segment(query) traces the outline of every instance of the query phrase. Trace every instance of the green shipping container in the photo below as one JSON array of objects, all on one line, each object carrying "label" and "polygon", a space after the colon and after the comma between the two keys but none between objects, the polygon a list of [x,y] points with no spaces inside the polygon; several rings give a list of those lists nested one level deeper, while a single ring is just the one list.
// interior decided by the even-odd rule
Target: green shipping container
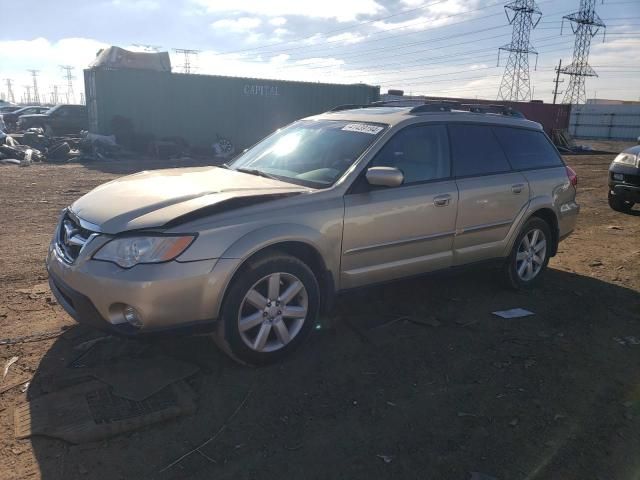
[{"label": "green shipping container", "polygon": [[323,112],[341,104],[364,104],[379,100],[380,87],[361,84],[346,85],[218,76],[181,74],[143,70],[94,68],[85,70],[85,87],[91,132],[111,134],[113,116],[121,116],[130,119],[137,133],[153,134],[156,138],[180,136],[193,146],[210,147],[221,136],[231,140],[237,151],[248,147],[278,128],[298,119]]}]

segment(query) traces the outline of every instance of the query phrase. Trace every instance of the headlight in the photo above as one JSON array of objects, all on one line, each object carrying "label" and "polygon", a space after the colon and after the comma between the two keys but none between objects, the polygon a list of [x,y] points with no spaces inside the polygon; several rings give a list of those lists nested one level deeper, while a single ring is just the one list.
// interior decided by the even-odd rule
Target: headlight
[{"label": "headlight", "polygon": [[638,157],[636,154],[628,153],[620,153],[612,162],[624,165],[632,166],[638,168],[639,166]]},{"label": "headlight", "polygon": [[186,250],[196,237],[193,234],[186,236],[141,236],[117,238],[108,242],[96,252],[93,257],[95,260],[99,260],[112,262],[124,268],[130,268],[137,264],[150,263],[159,263],[169,261],[174,259]]}]

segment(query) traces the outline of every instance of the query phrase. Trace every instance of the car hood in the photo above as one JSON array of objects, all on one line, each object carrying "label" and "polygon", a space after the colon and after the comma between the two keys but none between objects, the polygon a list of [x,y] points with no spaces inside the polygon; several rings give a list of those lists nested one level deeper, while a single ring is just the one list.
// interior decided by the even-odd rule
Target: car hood
[{"label": "car hood", "polygon": [[311,189],[276,180],[216,167],[195,167],[148,171],[123,177],[97,187],[73,203],[69,209],[82,220],[93,224],[96,230],[109,234],[121,233],[125,231],[161,227],[170,223],[175,224],[177,219],[196,213],[201,210],[205,212],[219,212],[246,205],[310,191]]}]

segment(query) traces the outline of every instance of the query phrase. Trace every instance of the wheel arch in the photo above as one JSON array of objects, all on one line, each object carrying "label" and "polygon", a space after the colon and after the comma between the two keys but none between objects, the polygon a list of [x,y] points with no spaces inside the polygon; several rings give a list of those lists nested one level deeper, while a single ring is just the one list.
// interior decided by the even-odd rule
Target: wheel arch
[{"label": "wheel arch", "polygon": [[312,271],[317,279],[320,290],[320,305],[322,313],[327,312],[332,307],[335,294],[335,284],[332,272],[328,269],[325,261],[318,248],[314,245],[304,240],[297,239],[295,240],[285,240],[277,241],[260,247],[250,253],[241,261],[225,286],[220,305],[223,305],[229,290],[231,283],[250,265],[267,256],[275,254],[282,254],[292,256],[298,259],[307,265]]},{"label": "wheel arch", "polygon": [[549,226],[552,234],[552,239],[553,243],[550,250],[550,257],[556,256],[557,252],[559,240],[559,228],[558,219],[556,213],[552,209],[547,207],[543,207],[538,209],[531,213],[527,219],[527,221],[532,218],[536,217],[541,219],[546,222]]}]

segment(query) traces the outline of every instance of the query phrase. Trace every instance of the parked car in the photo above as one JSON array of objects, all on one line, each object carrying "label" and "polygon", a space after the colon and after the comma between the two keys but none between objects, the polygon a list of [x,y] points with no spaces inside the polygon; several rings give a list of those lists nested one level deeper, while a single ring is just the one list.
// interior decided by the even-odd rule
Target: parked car
[{"label": "parked car", "polygon": [[6,125],[8,130],[14,130],[17,126],[17,122],[19,118],[23,115],[42,114],[46,112],[52,108],[48,106],[28,106],[26,107],[18,108],[12,111],[8,112],[2,112],[1,114]]},{"label": "parked car", "polygon": [[15,111],[23,107],[19,106],[13,105],[8,105],[6,106],[0,106],[0,115],[1,115]]},{"label": "parked car", "polygon": [[609,168],[608,191],[608,202],[610,207],[614,210],[621,212],[627,212],[631,210],[636,203],[640,202],[640,136],[638,139],[638,145],[625,150],[614,159]]},{"label": "parked car", "polygon": [[112,181],[81,197],[62,213],[46,259],[52,290],[61,304],[76,320],[126,335],[213,331],[216,341],[231,357],[248,364],[264,364],[277,360],[298,346],[315,326],[320,311],[326,310],[337,293],[360,287],[492,259],[500,265],[508,286],[525,289],[539,280],[562,239],[573,231],[579,209],[576,199],[577,176],[565,163],[538,123],[508,115],[451,110],[447,105],[428,104],[417,107],[376,107],[333,111],[295,122],[264,139],[228,165],[143,172]]},{"label": "parked car", "polygon": [[76,133],[88,129],[88,119],[86,106],[82,105],[66,105],[58,105],[41,114],[35,114],[23,115],[18,119],[17,126],[18,130],[24,130],[34,127],[42,128],[47,135],[54,135]]}]

